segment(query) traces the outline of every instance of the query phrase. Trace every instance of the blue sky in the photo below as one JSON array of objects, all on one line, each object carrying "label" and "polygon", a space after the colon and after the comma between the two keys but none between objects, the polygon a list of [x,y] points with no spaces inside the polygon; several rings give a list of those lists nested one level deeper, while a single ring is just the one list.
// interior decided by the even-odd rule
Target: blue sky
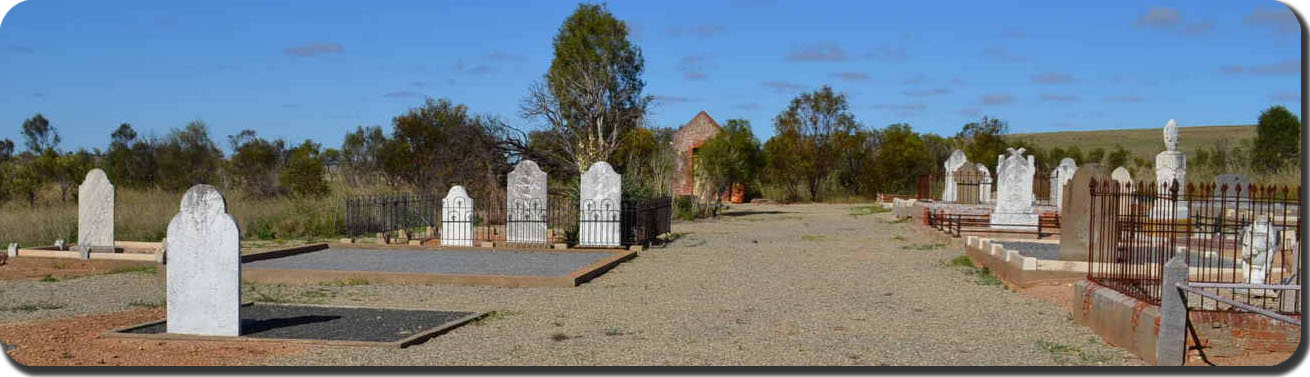
[{"label": "blue sky", "polygon": [[[1171,117],[1184,125],[1251,124],[1268,105],[1282,104],[1300,113],[1300,28],[1292,12],[1274,1],[882,1],[772,0],[625,1],[608,1],[609,10],[629,24],[646,60],[647,93],[660,98],[650,117],[654,126],[680,126],[703,109],[721,122],[734,118],[749,119],[761,140],[773,134],[772,118],[798,93],[828,84],[848,95],[856,119],[871,129],[905,121],[918,130],[953,136],[963,124],[988,114],[1009,121],[1013,132],[1161,127]],[[162,135],[195,119],[207,122],[215,139],[226,148],[226,137],[248,127],[267,137],[310,138],[337,147],[344,133],[360,125],[389,125],[391,118],[431,97],[445,97],[525,129],[539,125],[518,116],[518,107],[530,84],[549,68],[553,34],[578,3],[563,1],[86,1],[36,0],[18,4],[0,26],[0,137],[19,141],[21,122],[39,111],[64,135],[64,149],[105,146],[115,126],[126,121],[145,134]]]}]

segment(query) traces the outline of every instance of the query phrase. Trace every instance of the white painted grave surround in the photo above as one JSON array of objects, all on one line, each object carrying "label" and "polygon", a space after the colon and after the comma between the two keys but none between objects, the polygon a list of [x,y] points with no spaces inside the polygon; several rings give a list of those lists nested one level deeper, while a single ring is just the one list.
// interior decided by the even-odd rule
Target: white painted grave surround
[{"label": "white painted grave surround", "polygon": [[1053,200],[1057,205],[1058,208],[1063,208],[1063,203],[1062,198],[1065,186],[1072,178],[1077,169],[1077,164],[1072,158],[1063,158],[1058,166],[1052,173],[1051,179],[1053,180],[1051,187],[1052,191]]},{"label": "white painted grave surround", "polygon": [[619,221],[621,213],[621,176],[607,163],[603,161],[594,164],[583,174],[581,182],[579,244],[583,246],[604,247],[620,247],[620,226]]},{"label": "white painted grave surround", "polygon": [[957,149],[953,151],[949,157],[944,163],[945,184],[943,188],[942,201],[949,203],[957,201],[957,186],[954,177],[955,171],[968,162],[967,158],[963,151]]},{"label": "white painted grave surround", "polygon": [[1033,180],[1036,169],[1033,156],[1023,156],[1024,149],[1007,148],[1008,157],[1002,157],[998,170],[998,189],[995,208],[990,218],[991,227],[997,229],[1025,229],[1029,226],[1034,226],[1038,224],[1038,215],[1034,212],[1033,203],[1034,198],[1033,189]]},{"label": "white painted grave surround", "polygon": [[474,201],[468,194],[463,186],[456,185],[450,188],[447,195],[442,201],[442,223],[441,244],[445,246],[474,246],[474,228],[473,224],[474,208]]},{"label": "white painted grave surround", "polygon": [[79,249],[91,251],[107,251],[112,252],[114,247],[114,225],[115,191],[103,170],[93,169],[86,174],[84,181],[79,185],[78,202],[78,238],[77,242]]},{"label": "white painted grave surround", "polygon": [[240,262],[239,231],[236,221],[226,212],[224,198],[215,187],[207,185],[196,185],[187,191],[181,202],[180,211],[169,223],[166,236],[167,290],[167,332],[175,334],[222,336],[240,336]]},{"label": "white painted grave surround", "polygon": [[547,207],[547,175],[534,161],[524,160],[515,165],[515,169],[508,174],[507,185],[507,241],[511,243],[547,243],[547,226],[546,221]]}]

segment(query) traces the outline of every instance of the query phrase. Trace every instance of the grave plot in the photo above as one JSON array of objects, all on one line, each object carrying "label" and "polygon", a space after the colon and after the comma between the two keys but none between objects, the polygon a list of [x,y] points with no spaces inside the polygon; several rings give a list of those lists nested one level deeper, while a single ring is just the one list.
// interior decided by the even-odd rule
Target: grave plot
[{"label": "grave plot", "polygon": [[[420,343],[485,315],[479,312],[330,306],[247,303],[240,308],[240,338],[249,341],[303,343],[349,346],[403,347]],[[113,330],[109,335],[115,337],[146,339],[194,340],[232,340],[225,337],[196,335],[169,334],[166,319]]]},{"label": "grave plot", "polygon": [[110,331],[106,336],[168,340],[268,341],[338,345],[403,347],[424,341],[482,316],[485,312],[308,305],[241,304],[240,281],[244,262],[307,254],[323,249],[319,245],[264,253],[263,259],[240,255],[237,223],[227,212],[223,196],[213,186],[197,185],[188,190],[182,200],[179,213],[169,222],[167,237],[167,303],[166,318]]},{"label": "grave plot", "polygon": [[104,171],[92,168],[86,175],[84,180],[79,186],[77,244],[69,245],[62,240],[56,240],[53,246],[19,248],[9,251],[10,257],[69,258],[69,259],[156,262],[162,252],[162,242],[136,242],[115,240],[115,187],[108,179]]},{"label": "grave plot", "polygon": [[510,250],[465,249],[373,248],[360,245],[325,245],[273,251],[243,256],[242,277],[247,281],[270,284],[309,284],[339,281],[364,280],[371,282],[400,283],[429,283],[515,287],[574,287],[604,273],[618,264],[635,256],[636,252],[625,250],[585,250],[551,251],[536,249]]}]

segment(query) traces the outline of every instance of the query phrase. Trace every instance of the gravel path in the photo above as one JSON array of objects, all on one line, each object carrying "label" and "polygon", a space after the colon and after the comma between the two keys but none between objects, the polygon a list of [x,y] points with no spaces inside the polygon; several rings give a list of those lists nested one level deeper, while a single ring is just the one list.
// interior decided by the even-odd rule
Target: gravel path
[{"label": "gravel path", "polygon": [[[906,223],[893,223],[890,213],[853,217],[850,205],[739,205],[733,209],[744,215],[673,225],[684,236],[665,248],[649,249],[589,283],[573,288],[511,288],[442,285],[252,286],[246,290],[293,302],[464,311],[497,311],[490,317],[407,349],[325,347],[267,360],[268,364],[313,365],[999,365],[1140,364],[1123,350],[1106,345],[1089,330],[1072,322],[1063,307],[997,287],[978,284],[975,277],[944,263],[962,254],[958,247],[940,247],[935,234]],[[157,290],[158,282],[138,279],[135,290]],[[131,298],[96,298],[87,299],[121,304]],[[77,297],[94,296],[100,291],[92,284]]]},{"label": "gravel path", "polygon": [[0,281],[0,323],[63,317],[84,314],[113,312],[163,306],[165,302],[165,285],[153,274],[137,273],[133,272],[90,276],[50,282],[31,280]]},{"label": "gravel path", "polygon": [[469,251],[414,251],[339,249],[335,248],[280,258],[256,261],[242,265],[251,268],[288,269],[306,269],[448,274],[549,276],[563,276],[612,255],[606,252],[563,252]]}]

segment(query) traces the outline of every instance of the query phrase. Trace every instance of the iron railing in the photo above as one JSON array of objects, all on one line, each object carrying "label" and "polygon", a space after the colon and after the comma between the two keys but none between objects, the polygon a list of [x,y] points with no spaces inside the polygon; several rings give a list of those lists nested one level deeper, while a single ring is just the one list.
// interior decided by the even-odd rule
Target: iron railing
[{"label": "iron railing", "polygon": [[[1090,183],[1089,262],[1088,279],[1132,297],[1158,305],[1161,299],[1164,264],[1178,253],[1183,253],[1189,267],[1189,280],[1197,287],[1205,287],[1212,295],[1198,295],[1187,301],[1193,310],[1225,310],[1235,307],[1229,301],[1290,314],[1300,314],[1300,294],[1241,288],[1242,284],[1286,285],[1299,284],[1300,188],[1265,186],[1234,187],[1209,185],[1188,185],[1182,189],[1175,183],[1162,188],[1152,183],[1121,184],[1112,180],[1094,180]],[[1205,283],[1222,283],[1228,286],[1209,285]],[[1217,300],[1209,296],[1223,297],[1228,300]]]},{"label": "iron railing", "polygon": [[[984,203],[982,192],[987,191],[986,202],[991,203],[995,201],[999,184],[996,177],[977,171],[961,171],[950,175],[956,181],[956,192],[954,198],[945,197],[946,174],[940,172],[918,176],[917,180],[915,197],[919,200],[930,200],[938,202],[957,204],[977,204]],[[1050,173],[1039,172],[1034,174],[1033,183],[1034,205],[1055,205],[1052,187],[1052,177]]]}]

